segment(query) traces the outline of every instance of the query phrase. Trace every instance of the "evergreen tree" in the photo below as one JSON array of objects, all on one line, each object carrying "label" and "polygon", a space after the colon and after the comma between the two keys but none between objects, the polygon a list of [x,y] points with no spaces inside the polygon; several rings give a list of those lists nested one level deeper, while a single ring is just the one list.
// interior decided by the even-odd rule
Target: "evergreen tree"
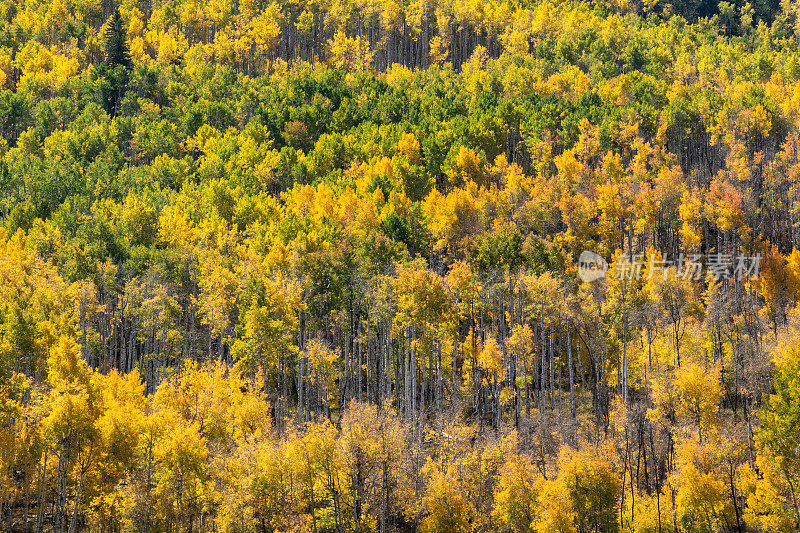
[{"label": "evergreen tree", "polygon": [[127,68],[131,68],[132,64],[126,39],[126,29],[118,8],[117,8],[112,16],[105,32],[105,48],[106,64],[110,66],[121,65]]}]

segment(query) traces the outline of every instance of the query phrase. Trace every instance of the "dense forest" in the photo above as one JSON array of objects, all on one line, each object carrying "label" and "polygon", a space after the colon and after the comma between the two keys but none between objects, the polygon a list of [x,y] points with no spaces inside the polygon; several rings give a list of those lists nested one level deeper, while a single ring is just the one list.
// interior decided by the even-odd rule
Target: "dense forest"
[{"label": "dense forest", "polygon": [[[381,0],[0,0],[0,530],[20,532],[514,532],[791,532],[800,529],[800,6],[791,0],[756,2],[632,0]],[[610,269],[593,282],[580,275],[582,251],[595,252]]]}]

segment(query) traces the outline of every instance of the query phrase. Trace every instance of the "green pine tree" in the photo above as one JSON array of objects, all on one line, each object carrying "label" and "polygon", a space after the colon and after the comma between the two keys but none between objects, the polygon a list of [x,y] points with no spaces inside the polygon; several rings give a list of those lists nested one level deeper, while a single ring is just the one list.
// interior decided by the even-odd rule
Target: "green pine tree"
[{"label": "green pine tree", "polygon": [[106,64],[110,66],[121,65],[128,68],[132,67],[132,62],[130,58],[129,51],[126,39],[126,29],[118,8],[117,8],[112,16],[105,32],[105,46]]}]

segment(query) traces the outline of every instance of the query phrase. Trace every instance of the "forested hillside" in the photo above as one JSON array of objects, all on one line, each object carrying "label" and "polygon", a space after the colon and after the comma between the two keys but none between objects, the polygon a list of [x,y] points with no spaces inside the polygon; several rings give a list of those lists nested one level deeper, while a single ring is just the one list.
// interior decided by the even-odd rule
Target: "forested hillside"
[{"label": "forested hillside", "polygon": [[[273,532],[491,532],[792,532],[800,522],[800,3],[641,0],[544,1],[250,0],[0,0],[0,530],[12,531]],[[612,266],[591,282],[578,259],[585,250]]]}]

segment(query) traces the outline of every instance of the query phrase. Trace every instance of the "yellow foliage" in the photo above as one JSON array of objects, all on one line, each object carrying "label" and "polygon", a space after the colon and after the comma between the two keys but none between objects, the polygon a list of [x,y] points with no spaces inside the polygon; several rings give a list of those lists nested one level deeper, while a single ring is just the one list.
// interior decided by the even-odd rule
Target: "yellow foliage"
[{"label": "yellow foliage", "polygon": [[368,41],[360,36],[354,37],[348,37],[343,31],[338,31],[328,43],[330,51],[330,61],[331,65],[338,69],[350,71],[365,71],[370,69],[374,53],[371,49]]}]

